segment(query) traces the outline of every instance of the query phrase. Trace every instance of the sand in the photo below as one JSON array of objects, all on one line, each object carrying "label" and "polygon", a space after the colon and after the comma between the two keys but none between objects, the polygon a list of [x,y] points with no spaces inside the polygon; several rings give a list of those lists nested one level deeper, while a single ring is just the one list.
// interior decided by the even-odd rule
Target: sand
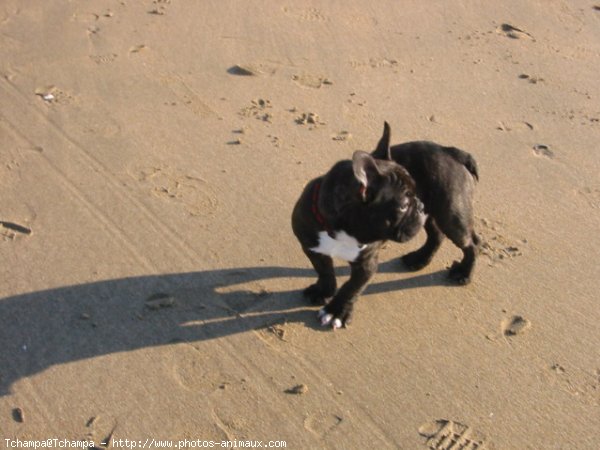
[{"label": "sand", "polygon": [[[483,2],[381,1],[310,2],[141,0],[72,2],[3,0],[0,5],[0,257],[0,449],[28,439],[93,440],[97,448],[116,448],[126,440],[151,449],[148,439],[202,441],[250,440],[289,448],[520,449],[597,449],[600,444],[600,177],[600,4],[581,0]],[[392,142],[427,139],[462,148],[476,156],[480,170],[475,206],[477,231],[485,242],[470,286],[450,286],[445,272],[461,252],[447,241],[429,266],[414,274],[403,269],[398,257],[423,243],[424,233],[408,244],[386,244],[377,276],[358,303],[352,326],[335,332],[319,327],[315,309],[300,294],[315,276],[290,229],[290,213],[305,183],[357,149],[373,150],[386,120],[392,125]],[[340,261],[340,278],[349,275]]]}]

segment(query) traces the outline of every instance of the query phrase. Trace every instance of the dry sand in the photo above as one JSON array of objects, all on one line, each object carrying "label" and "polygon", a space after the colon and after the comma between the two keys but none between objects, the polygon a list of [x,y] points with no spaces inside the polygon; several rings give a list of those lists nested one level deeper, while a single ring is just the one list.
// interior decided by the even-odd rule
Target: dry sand
[{"label": "dry sand", "polygon": [[[276,2],[152,0],[84,1],[3,0],[0,4],[0,198],[2,281],[0,288],[0,449],[20,439],[95,439],[136,439],[286,441],[287,448],[524,449],[597,449],[600,445],[600,83],[600,3],[591,1],[408,1]],[[447,241],[430,266],[417,273],[406,272],[396,258],[423,242],[423,234],[407,245],[389,244],[381,256],[380,272],[359,302],[352,327],[335,332],[318,327],[315,308],[305,303],[300,292],[315,277],[290,230],[290,212],[305,183],[357,149],[372,150],[386,120],[392,124],[393,142],[428,139],[464,148],[477,157],[481,176],[476,199],[477,229],[485,242],[472,285],[454,288],[445,282],[445,270],[460,253]]]}]

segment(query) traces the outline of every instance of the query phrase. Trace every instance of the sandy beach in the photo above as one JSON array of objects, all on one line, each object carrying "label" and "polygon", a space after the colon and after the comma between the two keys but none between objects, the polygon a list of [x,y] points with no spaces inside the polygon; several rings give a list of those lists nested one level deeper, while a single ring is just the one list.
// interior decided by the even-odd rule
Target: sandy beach
[{"label": "sandy beach", "polygon": [[[98,448],[196,448],[260,442],[262,448],[317,449],[599,449],[600,434],[600,2],[582,0],[514,1],[266,1],[100,0],[81,1],[3,0],[0,4],[0,378],[0,448],[15,448],[19,442],[90,442]],[[316,276],[290,228],[290,213],[305,184],[357,150],[372,151],[386,121],[392,126],[392,143],[426,139],[467,150],[477,159],[480,175],[475,197],[476,229],[483,242],[472,283],[459,288],[446,280],[447,268],[462,254],[447,240],[429,266],[415,273],[404,269],[399,257],[424,243],[424,231],[407,244],[387,243],[380,256],[379,271],[359,301],[351,327],[334,331],[320,326],[315,308],[301,294]],[[350,273],[339,261],[340,281]]]}]

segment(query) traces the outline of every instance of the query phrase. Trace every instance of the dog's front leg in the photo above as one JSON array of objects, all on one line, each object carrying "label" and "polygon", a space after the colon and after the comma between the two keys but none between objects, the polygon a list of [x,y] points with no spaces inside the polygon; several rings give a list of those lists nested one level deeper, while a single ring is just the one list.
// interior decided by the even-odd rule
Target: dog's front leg
[{"label": "dog's front leg", "polygon": [[318,316],[322,325],[329,325],[334,329],[347,326],[351,321],[352,313],[354,304],[368,283],[377,271],[378,262],[376,252],[350,263],[351,271],[350,279],[344,283],[330,302],[320,310]]},{"label": "dog's front leg", "polygon": [[326,300],[334,296],[337,287],[332,257],[314,252],[309,249],[303,248],[305,253],[311,262],[318,276],[317,282],[306,288],[303,293],[312,303],[320,305],[324,304]]}]

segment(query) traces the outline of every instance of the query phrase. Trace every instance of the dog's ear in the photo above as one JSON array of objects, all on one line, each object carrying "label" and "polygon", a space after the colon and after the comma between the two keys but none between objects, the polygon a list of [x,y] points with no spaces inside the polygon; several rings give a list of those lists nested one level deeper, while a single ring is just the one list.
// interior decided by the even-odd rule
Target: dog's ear
[{"label": "dog's ear", "polygon": [[375,181],[381,177],[381,174],[373,157],[369,153],[362,151],[356,151],[353,155],[352,161],[353,169],[355,177],[361,185],[360,193],[363,201],[366,201],[367,195],[367,190]]},{"label": "dog's ear", "polygon": [[372,154],[375,158],[387,160],[391,160],[390,141],[391,133],[391,129],[390,125],[386,122],[384,122],[384,127],[383,134],[375,150]]}]

